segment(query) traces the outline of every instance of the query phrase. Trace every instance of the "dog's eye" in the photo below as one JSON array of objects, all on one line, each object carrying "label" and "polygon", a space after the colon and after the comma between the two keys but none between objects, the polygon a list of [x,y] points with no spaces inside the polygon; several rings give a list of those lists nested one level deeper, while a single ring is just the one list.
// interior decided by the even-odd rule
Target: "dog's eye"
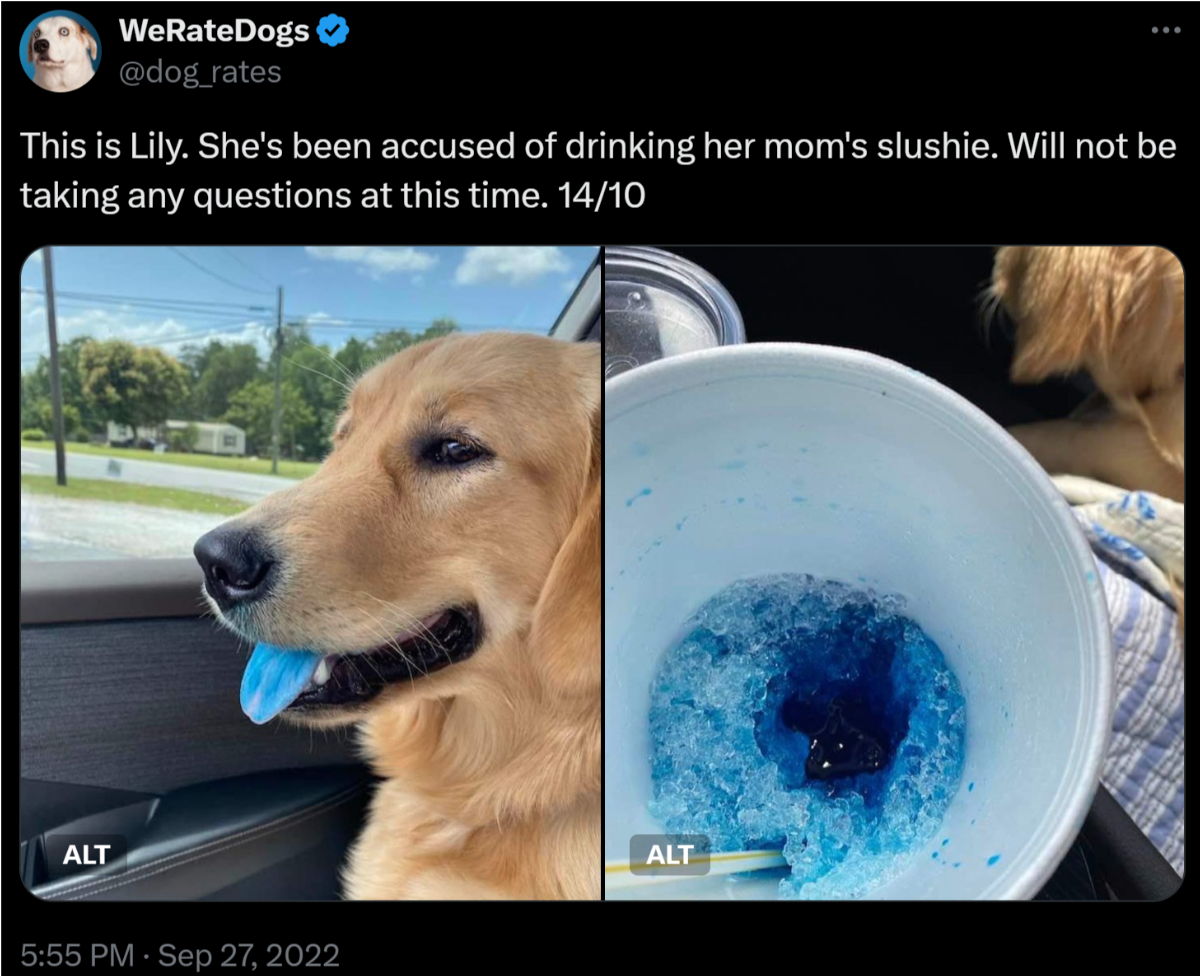
[{"label": "dog's eye", "polygon": [[69,29],[65,28],[61,28],[60,31],[61,36],[69,36]]},{"label": "dog's eye", "polygon": [[35,39],[39,37],[40,37],[40,29],[36,30],[33,35],[32,35]]},{"label": "dog's eye", "polygon": [[432,443],[425,456],[431,461],[437,464],[451,466],[465,465],[482,457],[484,452],[481,448],[467,441],[459,439],[447,439]]}]

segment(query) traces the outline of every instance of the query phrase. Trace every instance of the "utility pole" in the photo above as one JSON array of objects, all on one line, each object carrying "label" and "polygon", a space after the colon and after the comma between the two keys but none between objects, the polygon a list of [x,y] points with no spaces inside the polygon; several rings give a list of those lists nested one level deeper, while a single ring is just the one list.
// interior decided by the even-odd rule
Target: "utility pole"
[{"label": "utility pole", "polygon": [[53,432],[55,443],[56,467],[56,481],[59,486],[66,486],[65,440],[56,323],[56,312],[52,262],[52,248],[47,246],[43,248],[42,257],[49,343],[50,389],[53,417]]},{"label": "utility pole", "polygon": [[274,407],[272,429],[272,474],[278,474],[281,433],[281,393],[282,371],[283,337],[283,288],[279,285],[277,301],[277,327],[275,337]]}]

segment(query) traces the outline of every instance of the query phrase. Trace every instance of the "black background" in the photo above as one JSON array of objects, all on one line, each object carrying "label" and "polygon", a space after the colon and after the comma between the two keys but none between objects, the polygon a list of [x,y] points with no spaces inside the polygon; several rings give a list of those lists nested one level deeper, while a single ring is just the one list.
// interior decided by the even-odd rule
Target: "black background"
[{"label": "black background", "polygon": [[[1195,141],[1189,8],[1181,4],[387,4],[81,4],[78,9],[102,35],[103,59],[95,80],[77,92],[54,96],[29,84],[17,59],[21,30],[49,7],[8,2],[2,10],[5,32],[3,157],[5,304],[10,323],[18,318],[16,278],[25,256],[43,244],[163,244],[402,243],[580,243],[666,241],[681,243],[978,244],[998,242],[1163,244],[1187,260],[1192,217],[1182,209]],[[910,135],[924,137],[971,132],[1003,150],[1006,131],[1065,130],[1068,138],[1147,134],[1177,141],[1175,161],[866,161],[771,163],[595,163],[185,162],[166,169],[154,162],[28,160],[20,131],[66,131],[77,137],[163,131],[174,137],[224,131],[242,138],[299,131],[311,137],[475,136],[640,132],[757,137]],[[667,931],[628,908],[620,920],[599,919],[593,906],[297,905],[46,905],[20,887],[13,844],[5,891],[5,957],[15,967],[20,942],[136,942],[139,955],[163,942],[213,948],[224,942],[337,942],[342,972],[419,963],[459,965],[481,952],[500,963],[546,957],[567,923],[574,955],[594,943],[611,959],[616,938]],[[291,178],[296,185],[361,187],[418,180],[538,187],[553,205],[530,211],[262,211],[102,214],[21,209],[19,186],[75,179],[86,185],[261,186]],[[876,335],[855,340],[921,368],[926,356],[952,361],[959,353],[920,343],[926,317],[969,316],[990,262],[980,250],[956,255],[956,296],[939,295],[915,269],[904,290],[878,273],[878,254],[862,253],[860,276],[823,277],[820,251],[803,275],[793,272],[795,337],[835,341],[844,290],[852,287]],[[315,22],[333,10],[352,28],[346,43],[330,50],[313,39],[285,50],[266,44],[125,44],[117,17]],[[117,75],[123,61],[280,66],[282,83],[185,90],[178,86],[122,87]],[[565,181],[641,181],[647,202],[638,210],[560,208],[553,189]],[[775,257],[729,274],[752,332],[781,317],[777,290],[774,309],[759,308],[750,276],[768,274]],[[14,654],[8,662],[6,785],[16,786],[17,690]],[[742,906],[743,921],[759,933],[786,904]],[[913,912],[875,913],[871,927],[910,926],[929,908],[909,905]],[[1021,931],[1060,922],[1025,906]],[[705,909],[689,905],[678,932],[692,931]],[[9,375],[16,370],[15,338],[7,339]],[[1181,34],[1151,34],[1151,25],[1181,27]],[[847,906],[809,907],[807,913],[845,911]],[[1054,412],[1063,404],[1047,401],[1030,409]]]},{"label": "black background", "polygon": [[994,248],[981,246],[933,247],[884,245],[869,247],[671,247],[673,251],[696,262],[716,276],[731,293],[743,316],[749,341],[800,341],[860,349],[897,360],[937,379],[977,405],[1001,424],[1008,425],[1066,415],[1084,399],[1088,391],[1087,377],[1053,380],[1030,387],[1016,387],[1007,380],[1013,345],[1010,324],[1003,314],[987,316],[984,300],[992,268]]},{"label": "black background", "polygon": [[[1052,235],[1056,240],[1177,239],[1183,171],[1189,169],[1192,125],[1183,95],[1190,44],[1184,4],[869,4],[704,4],[691,11],[669,5],[540,4],[290,4],[90,4],[82,11],[101,35],[104,56],[94,81],[61,99],[30,85],[17,62],[20,31],[47,8],[11,2],[3,10],[11,46],[5,62],[5,194],[19,206],[19,185],[78,179],[83,185],[268,186],[291,178],[295,186],[363,187],[416,181],[461,187],[485,179],[496,185],[538,188],[552,205],[534,210],[242,211],[164,214],[124,209],[113,217],[37,211],[21,214],[29,233],[5,241],[27,251],[44,231],[73,243],[278,243],[294,232],[363,235],[375,242],[403,237],[570,242],[670,238],[680,242],[977,243]],[[473,162],[201,160],[195,155],[172,166],[133,160],[26,160],[22,131],[43,131],[93,137],[162,131],[175,138],[212,130],[240,138],[299,133],[312,137],[517,137],[654,131],[660,136],[828,137],[955,136],[987,137],[999,160],[700,161],[688,167],[660,161]],[[335,49],[311,40],[285,49],[262,43],[124,43],[118,17],[228,22],[243,16],[260,23],[315,22],[333,8],[348,20],[350,35]],[[1144,133],[1178,144],[1176,160],[1007,160],[1006,133],[1043,130],[1095,138]],[[121,64],[164,64],[277,65],[283,81],[186,90],[178,85],[121,85]],[[641,209],[564,209],[555,188],[566,182],[637,181],[647,190]],[[1150,34],[1151,24],[1182,26],[1182,34]]]}]

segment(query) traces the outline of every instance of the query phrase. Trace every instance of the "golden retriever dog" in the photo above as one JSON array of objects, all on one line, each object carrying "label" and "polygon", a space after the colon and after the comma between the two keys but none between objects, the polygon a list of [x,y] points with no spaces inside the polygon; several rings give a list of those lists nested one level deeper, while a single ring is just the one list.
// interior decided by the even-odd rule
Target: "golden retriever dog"
[{"label": "golden retriever dog", "polygon": [[94,75],[93,62],[99,54],[96,41],[85,27],[72,18],[64,16],[52,16],[44,19],[37,24],[30,37],[27,53],[28,61],[35,65],[33,81],[46,91],[61,92],[73,91],[88,83]]},{"label": "golden retriever dog", "polygon": [[1157,247],[1002,247],[996,255],[991,293],[1016,324],[1015,353],[1010,376],[1017,383],[1037,383],[1049,377],[1087,371],[1100,394],[1069,418],[1016,426],[1009,430],[1051,474],[1080,474],[1131,490],[1147,490],[1182,502],[1184,486],[1184,287],[1182,266],[1172,253]]},{"label": "golden retriever dog", "polygon": [[208,599],[224,623],[257,646],[243,681],[243,706],[257,723],[280,713],[285,721],[323,728],[356,724],[367,759],[382,779],[344,873],[345,893],[355,899],[591,899],[600,898],[601,824],[601,355],[599,346],[524,335],[494,333],[440,338],[412,347],[366,373],[350,391],[329,457],[315,474],[215,529],[196,544]]}]

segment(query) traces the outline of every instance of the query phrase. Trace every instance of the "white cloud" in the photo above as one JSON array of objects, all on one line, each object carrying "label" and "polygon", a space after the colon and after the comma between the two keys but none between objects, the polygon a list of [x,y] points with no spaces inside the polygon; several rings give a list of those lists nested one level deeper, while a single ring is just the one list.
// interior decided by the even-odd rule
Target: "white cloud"
[{"label": "white cloud", "polygon": [[[100,340],[117,339],[160,348],[177,356],[185,345],[207,343],[212,338],[228,344],[247,343],[255,345],[261,356],[268,356],[270,349],[265,323],[257,321],[222,323],[191,322],[170,316],[162,318],[147,318],[133,309],[118,306],[112,309],[86,308],[80,310],[60,308],[56,319],[60,345],[83,335]],[[49,348],[44,299],[39,295],[22,291],[21,362],[23,372],[34,368],[38,357],[48,354]]]},{"label": "white cloud", "polygon": [[304,249],[308,255],[318,260],[329,260],[357,265],[360,272],[377,279],[389,274],[400,273],[416,274],[431,269],[439,260],[434,254],[411,247],[321,247],[309,246]]},{"label": "white cloud", "polygon": [[460,284],[477,284],[491,281],[504,280],[513,285],[527,284],[545,275],[566,273],[570,268],[570,262],[557,246],[519,246],[511,247],[493,246],[469,247],[455,273],[455,280]]},{"label": "white cloud", "polygon": [[33,293],[22,291],[21,296],[21,350],[23,358],[30,354],[49,351],[45,313],[45,304],[41,296]]},{"label": "white cloud", "polygon": [[305,324],[318,327],[322,325],[329,326],[347,324],[345,320],[334,316],[324,311],[318,311],[302,317]]}]

